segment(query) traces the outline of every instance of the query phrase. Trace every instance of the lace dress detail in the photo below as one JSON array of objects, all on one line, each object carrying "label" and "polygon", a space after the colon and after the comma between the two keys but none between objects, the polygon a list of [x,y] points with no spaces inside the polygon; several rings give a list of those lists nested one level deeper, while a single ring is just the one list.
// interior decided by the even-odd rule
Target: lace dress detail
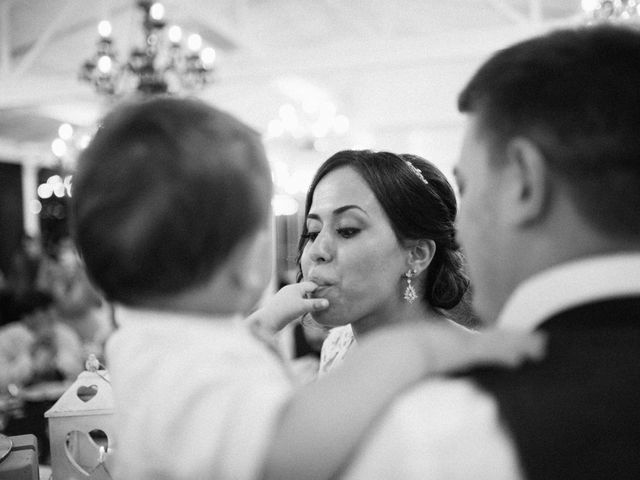
[{"label": "lace dress detail", "polygon": [[322,376],[341,364],[343,360],[351,348],[356,344],[354,335],[350,325],[346,325],[334,328],[330,331],[322,346],[321,353],[319,370],[318,375]]}]

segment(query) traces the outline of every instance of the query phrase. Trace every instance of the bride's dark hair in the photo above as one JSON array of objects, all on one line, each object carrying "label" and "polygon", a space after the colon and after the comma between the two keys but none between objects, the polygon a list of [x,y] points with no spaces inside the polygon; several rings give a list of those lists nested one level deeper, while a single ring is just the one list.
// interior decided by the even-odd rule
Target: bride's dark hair
[{"label": "bride's dark hair", "polygon": [[[453,189],[441,171],[428,161],[418,156],[366,150],[345,150],[336,153],[324,162],[316,173],[307,193],[305,209],[305,218],[309,212],[316,186],[325,175],[339,167],[351,167],[366,181],[385,212],[397,237],[401,242],[409,240],[428,239],[435,241],[436,251],[428,270],[423,296],[431,306],[450,310],[460,302],[468,288],[469,281],[463,267],[463,258],[455,239],[455,221],[457,205]],[[298,247],[298,267],[300,267],[300,257],[305,246],[307,229],[304,224]],[[421,173],[416,172],[407,162]]]}]

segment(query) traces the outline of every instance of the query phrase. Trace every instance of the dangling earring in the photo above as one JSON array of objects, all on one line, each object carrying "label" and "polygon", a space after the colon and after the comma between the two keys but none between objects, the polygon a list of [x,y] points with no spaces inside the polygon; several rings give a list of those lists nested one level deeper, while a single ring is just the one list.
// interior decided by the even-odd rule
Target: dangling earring
[{"label": "dangling earring", "polygon": [[404,275],[407,280],[407,286],[404,293],[404,299],[407,303],[412,304],[418,297],[418,296],[411,282],[411,278],[416,274],[415,270],[411,269]]}]

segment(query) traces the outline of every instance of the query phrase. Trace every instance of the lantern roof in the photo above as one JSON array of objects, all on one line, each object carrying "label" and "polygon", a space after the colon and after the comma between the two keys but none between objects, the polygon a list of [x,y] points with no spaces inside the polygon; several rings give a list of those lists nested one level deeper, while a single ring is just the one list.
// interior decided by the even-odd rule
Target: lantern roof
[{"label": "lantern roof", "polygon": [[45,414],[46,418],[55,417],[76,416],[97,415],[113,413],[114,402],[112,389],[109,376],[107,370],[94,370],[92,371],[84,371],[79,374],[77,378],[58,400]]}]

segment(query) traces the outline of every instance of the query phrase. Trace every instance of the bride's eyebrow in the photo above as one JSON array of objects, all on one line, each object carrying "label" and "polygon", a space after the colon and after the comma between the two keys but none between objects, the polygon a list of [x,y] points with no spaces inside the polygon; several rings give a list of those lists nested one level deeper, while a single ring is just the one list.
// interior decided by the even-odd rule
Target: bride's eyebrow
[{"label": "bride's eyebrow", "polygon": [[[335,209],[332,213],[334,216],[339,215],[351,209],[356,209],[360,211],[367,216],[369,216],[366,211],[357,205],[345,205]],[[307,219],[311,219],[320,220],[320,216],[314,213],[310,213],[307,215]]]}]

